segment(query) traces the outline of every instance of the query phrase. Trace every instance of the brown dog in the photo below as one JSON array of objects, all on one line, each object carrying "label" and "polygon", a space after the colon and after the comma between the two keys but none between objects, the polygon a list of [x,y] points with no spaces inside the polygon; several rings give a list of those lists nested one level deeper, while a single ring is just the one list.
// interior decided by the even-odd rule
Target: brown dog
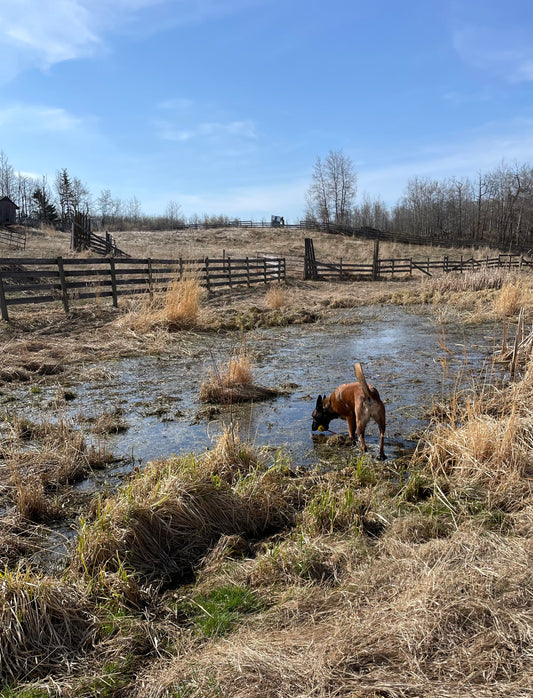
[{"label": "brown dog", "polygon": [[347,420],[350,439],[355,440],[355,432],[357,432],[363,452],[367,450],[365,439],[365,430],[369,420],[373,419],[378,425],[380,433],[379,450],[379,459],[385,459],[384,448],[384,438],[386,421],[384,405],[380,398],[378,391],[371,385],[367,383],[360,364],[356,362],[354,369],[358,382],[340,385],[329,397],[319,395],[312,415],[313,421],[311,430],[328,430],[330,421],[337,418],[341,418]]}]

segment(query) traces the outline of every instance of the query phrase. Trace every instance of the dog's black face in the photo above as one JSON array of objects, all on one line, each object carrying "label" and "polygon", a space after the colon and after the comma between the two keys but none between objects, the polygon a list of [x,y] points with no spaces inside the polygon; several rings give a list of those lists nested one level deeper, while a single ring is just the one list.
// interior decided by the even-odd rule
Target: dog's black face
[{"label": "dog's black face", "polygon": [[323,407],[323,400],[326,396],[321,396],[319,395],[317,399],[316,405],[312,415],[312,431],[322,430],[328,430],[330,422],[331,422],[335,415],[334,415]]}]

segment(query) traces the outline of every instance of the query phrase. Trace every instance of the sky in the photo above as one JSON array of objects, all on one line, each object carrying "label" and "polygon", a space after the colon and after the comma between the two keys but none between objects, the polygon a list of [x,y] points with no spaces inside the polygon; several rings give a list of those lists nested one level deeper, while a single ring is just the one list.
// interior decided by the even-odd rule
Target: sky
[{"label": "sky", "polygon": [[135,196],[146,215],[163,215],[170,201],[180,204],[184,216],[209,214],[259,220],[282,214],[287,222],[297,222],[305,212],[305,198],[316,159],[338,149],[351,158],[358,177],[357,203],[370,196],[392,206],[401,198],[410,178],[475,177],[502,164],[533,163],[533,7],[530,0],[371,0],[0,0],[0,148],[16,171],[53,178],[63,168],[86,184],[95,199],[104,189],[125,202]]}]

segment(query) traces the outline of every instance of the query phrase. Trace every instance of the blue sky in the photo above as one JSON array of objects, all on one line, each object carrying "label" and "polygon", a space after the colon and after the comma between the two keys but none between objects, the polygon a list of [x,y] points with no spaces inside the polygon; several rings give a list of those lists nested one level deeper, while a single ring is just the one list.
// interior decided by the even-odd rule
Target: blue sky
[{"label": "blue sky", "polygon": [[87,184],[95,199],[104,188],[125,201],[135,196],[146,214],[164,213],[169,200],[179,202],[185,215],[210,213],[257,220],[275,213],[293,222],[302,216],[315,158],[337,149],[351,157],[358,175],[358,202],[366,194],[392,206],[401,196],[410,177],[474,177],[502,163],[533,162],[533,10],[530,1],[372,0],[149,0],[0,0],[0,145],[15,170],[53,178],[62,167]]}]

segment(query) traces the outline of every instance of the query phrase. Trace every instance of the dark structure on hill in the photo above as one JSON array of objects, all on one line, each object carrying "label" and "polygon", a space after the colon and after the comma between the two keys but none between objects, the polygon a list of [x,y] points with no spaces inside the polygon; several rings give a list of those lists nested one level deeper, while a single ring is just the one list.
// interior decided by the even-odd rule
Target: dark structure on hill
[{"label": "dark structure on hill", "polygon": [[19,208],[9,197],[5,196],[0,199],[0,225],[13,224],[16,222],[17,211]]}]

